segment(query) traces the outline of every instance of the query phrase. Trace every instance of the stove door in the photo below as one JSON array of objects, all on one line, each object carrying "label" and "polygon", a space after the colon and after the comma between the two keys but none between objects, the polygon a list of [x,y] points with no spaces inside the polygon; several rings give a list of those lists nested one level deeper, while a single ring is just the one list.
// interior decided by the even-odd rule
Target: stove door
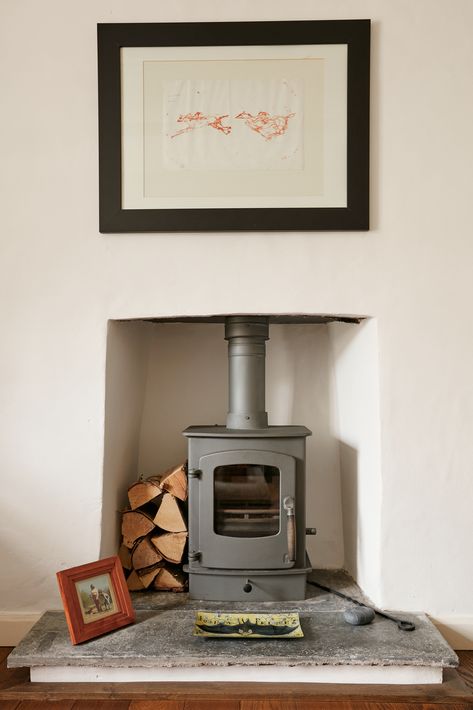
[{"label": "stove door", "polygon": [[199,484],[199,516],[200,564],[206,567],[244,569],[276,569],[292,567],[296,558],[295,511],[295,459],[287,455],[269,451],[235,450],[206,455],[200,458],[199,467],[202,472]]}]

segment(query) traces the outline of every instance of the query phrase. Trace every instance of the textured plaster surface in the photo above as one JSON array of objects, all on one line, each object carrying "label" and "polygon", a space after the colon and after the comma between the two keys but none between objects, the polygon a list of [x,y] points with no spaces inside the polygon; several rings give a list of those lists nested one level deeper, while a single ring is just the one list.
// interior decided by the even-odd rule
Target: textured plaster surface
[{"label": "textured plaster surface", "polygon": [[[352,627],[343,620],[343,611],[354,606],[349,602],[309,586],[306,601],[250,604],[227,602],[201,602],[189,599],[187,594],[156,593],[132,595],[137,617],[135,624],[77,646],[71,645],[64,614],[60,612],[47,611],[9,657],[8,667],[31,666],[146,667],[262,666],[306,666],[331,665],[457,667],[457,656],[424,614],[399,614],[404,618],[415,621],[417,628],[412,632],[401,632],[393,622],[377,617],[371,625]],[[260,610],[265,612],[298,611],[304,635],[303,639],[209,639],[192,636],[196,609],[218,611]],[[319,582],[369,603],[354,582],[342,572],[317,572],[312,574]]]}]

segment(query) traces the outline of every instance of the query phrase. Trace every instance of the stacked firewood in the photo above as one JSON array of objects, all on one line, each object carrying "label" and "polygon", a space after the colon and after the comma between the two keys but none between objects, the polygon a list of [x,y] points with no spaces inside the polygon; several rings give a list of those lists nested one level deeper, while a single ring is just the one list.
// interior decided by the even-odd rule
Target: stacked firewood
[{"label": "stacked firewood", "polygon": [[145,589],[177,591],[184,591],[187,587],[187,580],[182,567],[188,536],[186,519],[187,481],[186,465],[182,464],[169,469],[160,476],[153,476],[132,484],[128,490],[129,508],[122,512],[122,543],[118,553],[127,578],[127,584],[130,591],[141,591]]}]

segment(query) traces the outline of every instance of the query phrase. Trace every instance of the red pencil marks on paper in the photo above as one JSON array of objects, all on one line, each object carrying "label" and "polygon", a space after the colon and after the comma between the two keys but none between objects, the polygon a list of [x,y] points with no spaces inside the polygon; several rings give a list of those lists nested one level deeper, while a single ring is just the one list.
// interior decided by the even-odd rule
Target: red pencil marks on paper
[{"label": "red pencil marks on paper", "polygon": [[228,135],[232,130],[231,126],[225,125],[222,123],[225,118],[228,118],[229,114],[221,115],[204,115],[199,111],[194,113],[180,114],[176,120],[179,123],[186,123],[186,126],[171,136],[173,138],[188,132],[199,128],[210,127],[219,131],[226,135]]},{"label": "red pencil marks on paper", "polygon": [[292,113],[285,115],[271,115],[265,111],[261,111],[254,115],[244,111],[235,116],[236,119],[244,120],[246,125],[252,130],[260,134],[267,141],[272,140],[274,137],[284,135],[288,129],[289,119],[296,115]]},{"label": "red pencil marks on paper", "polygon": [[216,116],[214,118],[211,122],[208,123],[208,126],[220,131],[227,135],[232,131],[231,126],[223,125],[222,122],[224,118],[228,118],[229,116],[227,113],[226,115]]},{"label": "red pencil marks on paper", "polygon": [[[284,135],[288,131],[289,119],[295,116],[295,113],[290,113],[286,115],[271,115],[265,111],[261,111],[254,115],[244,111],[233,117],[236,119],[244,120],[246,126],[261,135],[267,142],[278,136]],[[180,114],[176,120],[179,123],[183,123],[188,124],[169,137],[174,138],[185,133],[201,128],[210,127],[228,136],[232,131],[231,125],[224,125],[223,120],[229,118],[229,114],[219,115],[206,115],[198,111],[194,113]]]}]

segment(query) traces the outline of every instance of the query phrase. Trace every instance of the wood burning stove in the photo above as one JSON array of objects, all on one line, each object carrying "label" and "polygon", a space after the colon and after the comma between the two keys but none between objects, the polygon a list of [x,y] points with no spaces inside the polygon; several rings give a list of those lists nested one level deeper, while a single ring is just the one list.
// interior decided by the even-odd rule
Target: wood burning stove
[{"label": "wood burning stove", "polygon": [[227,318],[225,324],[225,337],[229,345],[229,410],[226,426],[191,426],[182,433],[188,438],[189,512],[189,588],[191,598],[207,600],[295,600],[304,598],[306,576],[310,569],[305,548],[305,439],[312,433],[304,426],[269,426],[265,406],[265,342],[268,338],[269,322],[267,317],[232,316]]}]

